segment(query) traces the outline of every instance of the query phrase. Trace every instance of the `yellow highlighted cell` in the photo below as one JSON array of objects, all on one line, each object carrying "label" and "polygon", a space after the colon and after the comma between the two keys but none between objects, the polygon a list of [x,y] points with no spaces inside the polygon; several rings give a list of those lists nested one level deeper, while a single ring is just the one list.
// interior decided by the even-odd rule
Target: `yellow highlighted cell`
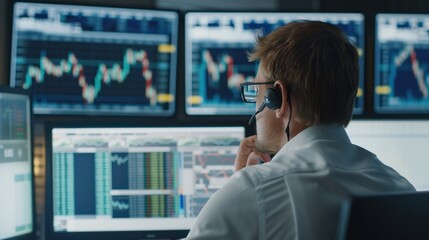
[{"label": "yellow highlighted cell", "polygon": [[158,46],[158,52],[165,53],[172,53],[176,51],[176,47],[174,45],[166,44],[161,44],[159,45]]},{"label": "yellow highlighted cell", "polygon": [[187,102],[190,104],[201,104],[203,99],[202,98],[201,96],[190,96],[187,98]]},{"label": "yellow highlighted cell", "polygon": [[171,94],[158,94],[157,98],[158,102],[163,103],[169,102],[173,102],[174,100],[174,96]]},{"label": "yellow highlighted cell", "polygon": [[383,85],[381,86],[376,86],[375,89],[375,93],[381,95],[385,95],[390,94],[391,90],[392,89],[388,86]]}]

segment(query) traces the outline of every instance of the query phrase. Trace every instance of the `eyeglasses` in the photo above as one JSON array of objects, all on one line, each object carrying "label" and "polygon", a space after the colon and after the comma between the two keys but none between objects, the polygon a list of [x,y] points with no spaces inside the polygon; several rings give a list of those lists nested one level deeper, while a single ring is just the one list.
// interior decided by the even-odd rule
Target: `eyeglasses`
[{"label": "eyeglasses", "polygon": [[274,84],[274,81],[269,81],[271,82],[247,82],[243,83],[240,85],[241,89],[241,95],[244,102],[249,103],[256,103],[257,98],[259,91],[259,86],[257,85],[268,84]]}]

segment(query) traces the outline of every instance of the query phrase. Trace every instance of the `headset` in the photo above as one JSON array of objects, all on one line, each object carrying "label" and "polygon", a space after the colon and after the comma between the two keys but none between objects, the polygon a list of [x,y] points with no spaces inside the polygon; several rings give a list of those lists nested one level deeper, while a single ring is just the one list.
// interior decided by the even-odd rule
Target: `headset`
[{"label": "headset", "polygon": [[[264,105],[270,109],[273,110],[280,108],[282,104],[282,95],[279,89],[278,89],[271,87],[267,89],[266,89],[264,93],[264,100],[263,105]],[[292,107],[290,98],[289,89],[287,91],[287,101],[289,105],[290,109],[289,121],[288,122],[287,127],[285,130],[286,136],[287,134],[288,142],[290,139],[290,131],[289,127],[291,119],[292,111]]]},{"label": "headset", "polygon": [[[282,96],[280,90],[272,87],[268,88],[267,88],[264,93],[264,102],[263,104],[270,109],[273,110],[280,108],[282,104]],[[288,97],[289,99],[289,94]]]},{"label": "headset", "polygon": [[[248,124],[251,125],[254,120],[256,115],[262,111],[265,107],[267,107],[272,110],[274,110],[280,108],[282,104],[282,95],[279,89],[278,89],[272,87],[265,89],[264,96],[264,100],[260,107],[259,108],[251,117]],[[287,101],[289,105],[290,109],[289,121],[288,122],[285,131],[286,134],[289,142],[290,139],[290,131],[289,127],[291,119],[292,111],[292,106],[290,98],[290,93],[288,88],[287,90]]]},{"label": "headset", "polygon": [[[264,95],[263,102],[256,112],[252,115],[250,119],[248,124],[250,125],[252,124],[254,120],[256,115],[260,113],[265,107],[267,107],[272,110],[274,110],[280,108],[282,104],[282,95],[280,90],[273,87],[272,87],[265,89]],[[290,97],[289,92],[288,90],[287,99],[290,106],[291,106],[290,101]]]}]

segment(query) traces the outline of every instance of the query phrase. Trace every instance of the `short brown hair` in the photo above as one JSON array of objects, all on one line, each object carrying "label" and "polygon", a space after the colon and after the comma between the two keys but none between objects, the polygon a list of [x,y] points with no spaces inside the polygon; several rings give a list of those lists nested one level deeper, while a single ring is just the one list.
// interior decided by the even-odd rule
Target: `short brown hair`
[{"label": "short brown hair", "polygon": [[352,118],[355,97],[358,89],[359,76],[358,55],[357,50],[346,35],[337,27],[331,24],[318,21],[296,21],[279,28],[268,35],[257,39],[254,50],[249,55],[249,61],[260,60],[261,68],[266,72],[266,77],[272,80],[279,80],[283,81],[290,93],[298,118],[306,124],[311,125],[323,123],[337,123],[346,127]]}]

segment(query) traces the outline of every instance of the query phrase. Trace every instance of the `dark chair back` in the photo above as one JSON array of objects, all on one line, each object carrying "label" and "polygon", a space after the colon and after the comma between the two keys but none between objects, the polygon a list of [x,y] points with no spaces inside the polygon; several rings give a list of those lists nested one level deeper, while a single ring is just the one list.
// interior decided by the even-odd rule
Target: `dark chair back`
[{"label": "dark chair back", "polygon": [[365,196],[356,196],[349,199],[343,203],[340,215],[338,229],[337,240],[388,239],[429,239],[429,191],[427,192],[401,193]]}]

